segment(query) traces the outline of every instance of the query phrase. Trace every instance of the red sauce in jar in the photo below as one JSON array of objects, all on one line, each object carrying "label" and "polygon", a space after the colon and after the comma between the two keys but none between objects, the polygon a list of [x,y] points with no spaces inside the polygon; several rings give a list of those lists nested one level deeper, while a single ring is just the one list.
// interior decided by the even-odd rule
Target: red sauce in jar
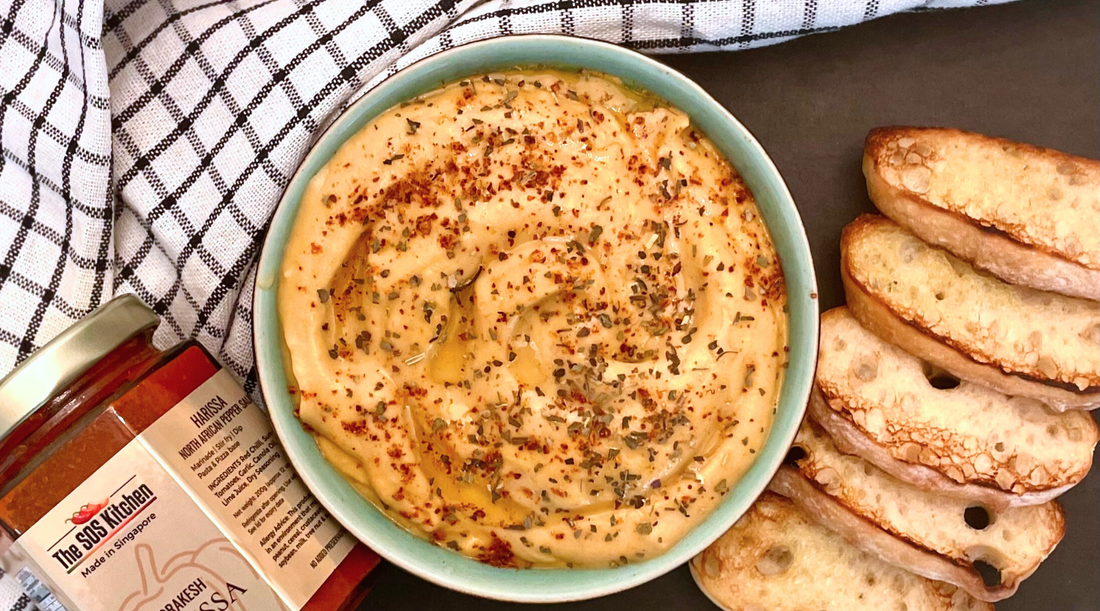
[{"label": "red sauce in jar", "polygon": [[[189,341],[163,352],[152,346],[152,328],[147,328],[122,342],[72,380],[0,438],[0,525],[12,539],[21,536],[129,443],[222,368],[197,342]],[[345,611],[354,608],[367,593],[369,572],[379,563],[379,557],[361,543],[357,543],[302,608],[307,611]],[[70,519],[75,525],[85,518],[79,511]],[[82,511],[92,515],[100,508],[85,506]]]}]

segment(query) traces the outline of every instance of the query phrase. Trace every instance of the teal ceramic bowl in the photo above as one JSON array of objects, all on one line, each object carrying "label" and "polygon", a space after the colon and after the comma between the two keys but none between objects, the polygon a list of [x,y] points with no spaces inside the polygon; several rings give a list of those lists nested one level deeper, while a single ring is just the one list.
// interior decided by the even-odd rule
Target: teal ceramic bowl
[{"label": "teal ceramic bowl", "polygon": [[[277,432],[295,468],[323,505],[352,533],[391,562],[427,580],[452,589],[494,599],[523,602],[557,602],[587,599],[624,590],[661,576],[684,563],[724,533],[754,502],[780,465],[802,420],[813,377],[817,352],[819,311],[811,254],[800,217],[782,177],[759,143],[734,117],[691,80],[650,58],[611,44],[562,36],[532,35],[490,39],[442,52],[402,70],[362,97],[341,114],[315,144],[291,180],[273,218],[260,259],[254,301],[254,342],[262,391]],[[782,261],[789,297],[790,362],[772,430],[758,458],[720,506],[668,552],[645,562],[606,569],[508,569],[489,566],[432,544],[405,531],[362,497],[324,460],[315,443],[294,417],[295,402],[288,393],[276,296],[285,244],[309,181],[347,139],[388,108],[448,83],[471,75],[524,66],[570,69],[584,68],[620,77],[626,84],[652,93],[685,112],[739,171],[753,193]]]}]

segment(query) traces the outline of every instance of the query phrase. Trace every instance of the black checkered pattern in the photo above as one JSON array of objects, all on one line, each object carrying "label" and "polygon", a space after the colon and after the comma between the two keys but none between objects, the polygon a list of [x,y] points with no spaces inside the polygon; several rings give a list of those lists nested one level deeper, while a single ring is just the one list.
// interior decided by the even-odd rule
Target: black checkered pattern
[{"label": "black checkered pattern", "polygon": [[[165,346],[193,336],[203,343],[254,391],[256,378],[251,347],[251,303],[256,259],[267,223],[283,188],[316,134],[347,102],[411,62],[455,45],[504,34],[560,33],[606,40],[651,53],[744,49],[829,30],[899,11],[985,4],[981,0],[333,0],[0,0],[0,375],[114,294],[134,292],[164,318],[155,341]],[[0,580],[0,595],[11,581]]]},{"label": "black checkered pattern", "polygon": [[14,576],[7,573],[7,562],[0,561],[0,609],[7,611],[36,611],[36,606],[29,596],[21,590]]}]

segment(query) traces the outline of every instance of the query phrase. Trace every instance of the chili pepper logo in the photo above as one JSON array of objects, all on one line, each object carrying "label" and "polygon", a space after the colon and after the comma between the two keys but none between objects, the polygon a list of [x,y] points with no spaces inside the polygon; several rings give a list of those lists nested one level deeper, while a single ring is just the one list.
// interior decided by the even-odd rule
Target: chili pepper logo
[{"label": "chili pepper logo", "polygon": [[103,498],[102,500],[84,505],[68,519],[66,521],[76,525],[80,525],[87,522],[109,504],[109,498]]}]

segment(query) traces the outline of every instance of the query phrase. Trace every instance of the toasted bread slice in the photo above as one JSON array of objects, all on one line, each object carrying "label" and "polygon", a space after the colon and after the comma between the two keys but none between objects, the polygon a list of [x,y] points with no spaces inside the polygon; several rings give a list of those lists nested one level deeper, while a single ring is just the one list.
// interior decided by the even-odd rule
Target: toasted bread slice
[{"label": "toasted bread slice", "polygon": [[921,464],[895,459],[886,448],[876,442],[829,404],[819,388],[814,387],[808,405],[807,414],[832,437],[836,446],[844,453],[859,456],[897,479],[911,484],[923,490],[974,502],[999,511],[1012,507],[1042,504],[1058,497],[1072,486],[1020,493],[1008,492],[996,487],[981,484],[957,482],[941,472]]},{"label": "toasted bread slice", "polygon": [[[943,492],[988,501],[982,488],[992,487],[1008,493],[1003,502],[1010,505],[1042,503],[1057,496],[1085,477],[1091,467],[1093,451],[1100,436],[1100,428],[1089,414],[1081,412],[1054,413],[1032,399],[1010,397],[985,387],[956,379],[889,344],[860,326],[847,308],[841,307],[822,314],[820,347],[816,380],[819,391],[812,414],[836,439],[858,444],[846,427],[830,426],[832,419],[819,411],[821,406],[852,423],[858,435],[881,447],[881,452],[855,452],[878,466],[883,460],[927,467],[951,480],[946,487],[935,487]],[[926,489],[933,483],[918,472],[906,471],[899,478]],[[958,484],[979,484],[980,489]],[[895,475],[894,468],[881,467]]]},{"label": "toasted bread slice", "polygon": [[877,611],[885,609],[904,609],[908,611],[992,611],[992,605],[978,601],[953,585],[929,580],[887,564],[849,544],[841,537],[815,522],[789,500],[766,491],[739,521],[725,534],[691,561],[690,568],[695,581],[715,604],[728,611]]},{"label": "toasted bread slice", "polygon": [[[913,548],[902,553],[895,545],[882,556],[884,560],[930,578],[943,580],[963,588],[980,600],[995,601],[1011,596],[1022,580],[1031,575],[1064,535],[1064,515],[1056,502],[996,511],[971,502],[924,491],[894,478],[858,457],[841,453],[821,429],[806,420],[792,447],[801,449],[800,456],[792,454],[798,470],[816,489],[809,496],[824,494],[853,514],[896,537]],[[988,585],[973,564],[980,561],[1000,572],[994,583]],[[914,550],[925,556],[918,564],[911,564]],[[832,518],[824,515],[819,520],[828,527],[832,526]],[[801,502],[803,492],[791,497],[797,502]]]},{"label": "toasted bread slice", "polygon": [[953,129],[905,127],[889,127],[872,130],[865,141],[863,167],[870,197],[882,212],[924,240],[948,250],[959,257],[1011,283],[1091,299],[1100,297],[1100,204],[1100,162],[1029,145]]},{"label": "toasted bread slice", "polygon": [[844,229],[841,245],[841,271],[849,308],[862,325],[889,341],[962,379],[977,382],[1006,394],[1034,398],[1058,409],[1093,408],[1100,404],[1100,310],[1095,302],[1007,284],[996,278],[978,272],[964,261],[930,246],[885,217],[863,215]]}]

